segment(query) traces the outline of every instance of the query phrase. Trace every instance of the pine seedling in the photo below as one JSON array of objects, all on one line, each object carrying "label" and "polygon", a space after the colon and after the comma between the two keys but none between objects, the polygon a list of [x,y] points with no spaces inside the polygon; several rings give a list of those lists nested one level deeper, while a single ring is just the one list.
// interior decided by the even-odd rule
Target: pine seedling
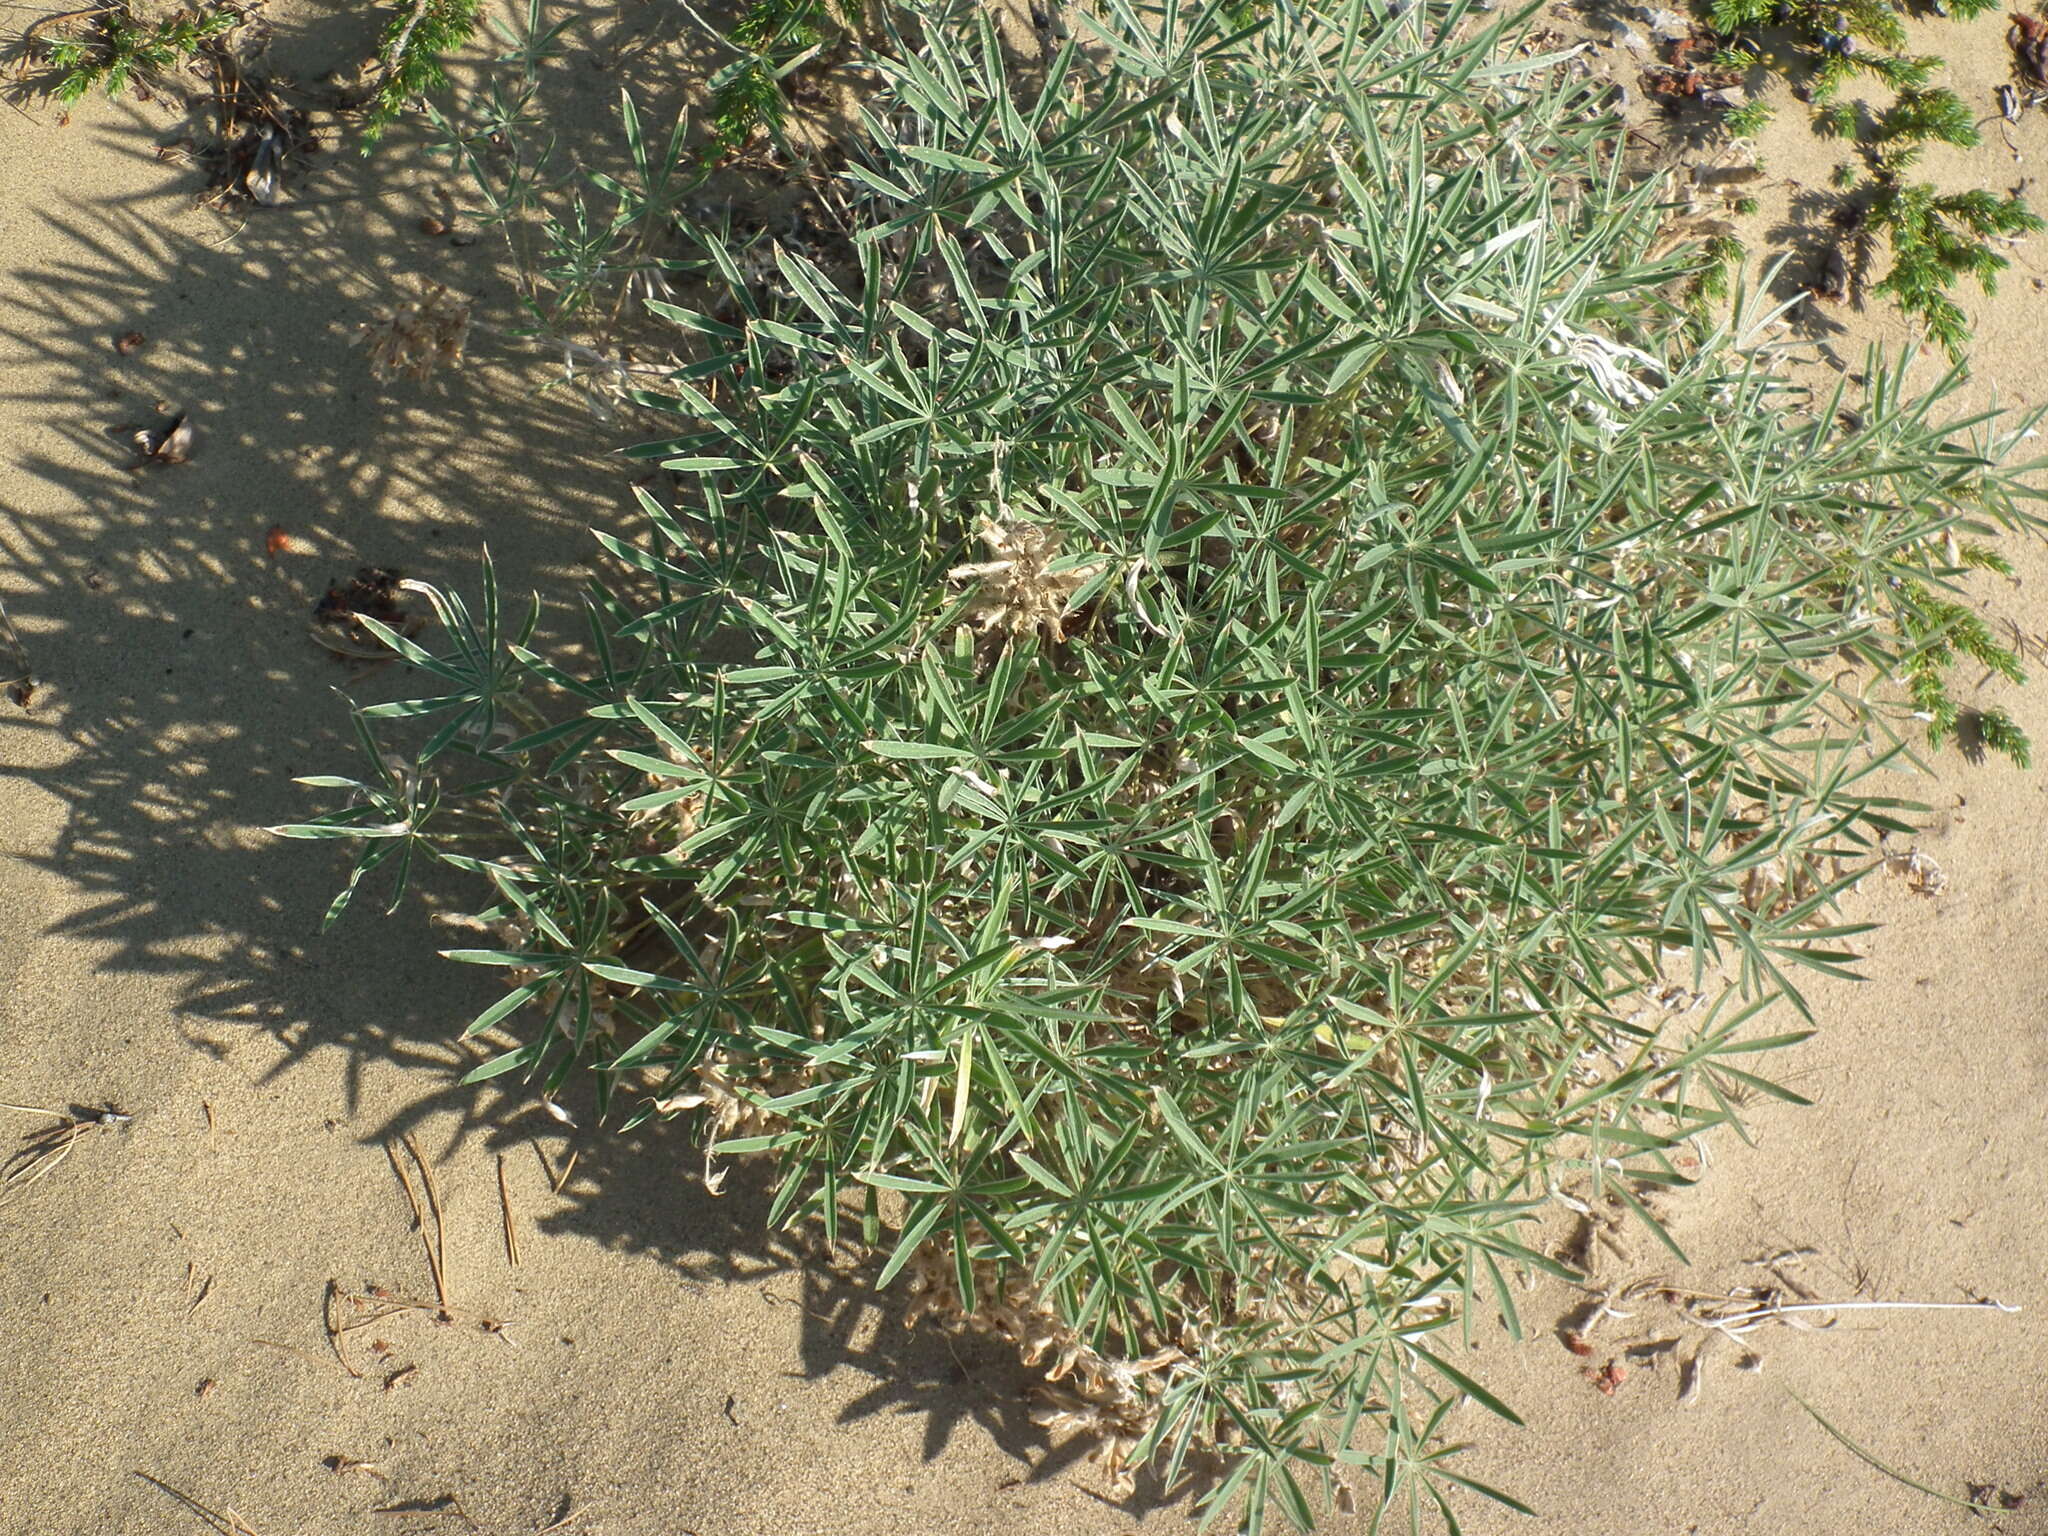
[{"label": "pine seedling", "polygon": [[[1981,615],[1967,605],[1937,592],[1925,581],[1901,577],[1896,588],[1902,632],[1910,647],[1901,668],[1918,716],[1925,721],[1928,745],[1938,748],[1955,738],[1963,711],[1954,698],[1949,679],[1962,657],[2015,684],[2026,681],[2017,653],[1996,639]],[[2009,755],[2022,768],[2030,762],[2030,744],[2024,732],[2002,711],[1978,711],[1979,737],[1986,747]],[[1989,730],[1981,722],[1996,720]]]},{"label": "pine seedling", "polygon": [[445,58],[467,44],[476,31],[483,0],[413,0],[408,9],[389,23],[379,46],[377,81],[368,102],[362,132],[364,153],[368,152],[410,103],[446,87]]},{"label": "pine seedling", "polygon": [[1916,162],[1926,143],[1937,142],[1971,148],[1982,142],[1971,111],[1954,92],[1945,88],[1902,90],[1891,106],[1878,117],[1870,140],[1883,166],[1900,171]]},{"label": "pine seedling", "polygon": [[710,124],[715,156],[736,154],[759,130],[778,135],[787,118],[787,101],[780,83],[789,72],[824,44],[828,26],[839,22],[828,10],[823,0],[753,0],[723,37],[741,55],[715,74],[710,84],[712,104]]},{"label": "pine seedling", "polygon": [[50,89],[58,101],[71,105],[96,87],[115,97],[135,82],[159,80],[175,68],[198,61],[206,46],[243,23],[241,11],[225,5],[180,11],[160,21],[142,24],[125,3],[114,3],[90,14],[91,34],[84,37],[57,37],[41,43],[44,60],[59,75]]},{"label": "pine seedling", "polygon": [[[1874,189],[1864,216],[1869,228],[1884,232],[1894,255],[1893,270],[1870,290],[1893,298],[1904,312],[1921,322],[1952,358],[1959,358],[1968,336],[1967,322],[1948,292],[1960,277],[1972,275],[1987,286],[2006,263],[1986,242],[2041,226],[2016,198],[2000,201],[1983,192],[1945,198],[1930,187],[1901,184],[1899,178],[1933,142],[1970,147],[1981,141],[1973,113],[1953,90],[1933,84],[1941,60],[1907,53],[1906,13],[1895,0],[1713,0],[1710,23],[1731,50],[1757,60],[1769,56],[1754,39],[1765,28],[1791,28],[1795,52],[1805,63],[1815,131],[1825,137],[1861,142]],[[1865,126],[1864,109],[1842,95],[1858,77],[1873,79],[1895,93],[1892,103]],[[1997,0],[1957,0],[1942,13],[1966,20],[1995,8]],[[1726,119],[1731,133],[1753,133],[1752,102]],[[1846,165],[1834,171],[1834,186],[1853,188],[1858,172]]]},{"label": "pine seedling", "polygon": [[1992,239],[2039,231],[2045,224],[2017,194],[2000,195],[1981,190],[1944,194],[1928,183],[1903,183],[1883,174],[1873,182],[1861,215],[1863,229],[1883,237],[1891,255],[1890,269],[1872,291],[1891,297],[1903,312],[1921,321],[1953,360],[1960,362],[1970,334],[1965,316],[1950,294],[1957,282],[1973,278],[1986,294],[1996,293],[1996,276],[2008,266],[2010,259],[1991,248]]},{"label": "pine seedling", "polygon": [[1759,135],[1774,117],[1774,110],[1768,102],[1759,99],[1749,101],[1729,111],[1722,120],[1730,136],[1737,138],[1753,138]]}]

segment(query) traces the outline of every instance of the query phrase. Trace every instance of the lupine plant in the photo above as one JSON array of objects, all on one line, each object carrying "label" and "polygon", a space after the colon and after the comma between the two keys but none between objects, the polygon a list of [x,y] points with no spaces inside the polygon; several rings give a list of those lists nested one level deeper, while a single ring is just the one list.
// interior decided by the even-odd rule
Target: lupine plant
[{"label": "lupine plant", "polygon": [[[1017,72],[978,11],[931,3],[872,45],[875,90],[845,151],[849,238],[749,248],[699,229],[695,304],[657,302],[694,359],[641,400],[675,426],[638,453],[669,471],[582,600],[587,637],[555,650],[507,613],[488,565],[477,605],[432,587],[438,648],[366,620],[428,688],[356,711],[371,774],[310,781],[349,799],[286,834],[361,842],[347,891],[431,859],[476,882],[475,938],[449,953],[510,983],[467,1032],[490,1050],[470,1079],[521,1077],[546,1094],[588,1075],[606,1123],[694,1116],[714,1189],[729,1157],[771,1160],[774,1220],[870,1249],[869,1281],[920,1314],[1001,1334],[1046,1370],[1045,1422],[1100,1438],[1113,1476],[1143,1465],[1253,1529],[1348,1502],[1415,1529],[1478,1493],[1443,1443],[1475,1411],[1514,1413],[1461,1365],[1460,1328],[1496,1314],[1519,1333],[1518,1280],[1568,1268],[1536,1232],[1566,1184],[1628,1202],[1655,1231],[1654,1191],[1686,1182],[1675,1149],[1777,1087],[1755,1068],[1799,1031],[1797,978],[1850,965],[1835,899],[1912,817],[1872,776],[1912,751],[1918,676],[1956,660],[1963,545],[2030,520],[2004,451],[2025,424],[1943,423],[1877,359],[1866,398],[1809,400],[1722,338],[1691,348],[1675,298],[1694,256],[1658,256],[1659,187],[1625,184],[1616,125],[1593,118],[1569,75],[1463,5],[1274,7],[1257,24],[1115,1],[1039,71]],[[1709,996],[1691,1012],[1655,1005],[1673,977]]]}]

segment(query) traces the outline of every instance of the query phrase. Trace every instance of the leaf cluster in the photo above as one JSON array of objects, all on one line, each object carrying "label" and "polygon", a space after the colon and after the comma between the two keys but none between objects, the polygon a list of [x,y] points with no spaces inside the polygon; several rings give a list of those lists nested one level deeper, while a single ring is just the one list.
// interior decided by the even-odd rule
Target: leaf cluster
[{"label": "leaf cluster", "polygon": [[741,55],[722,68],[711,80],[711,132],[716,154],[732,154],[741,148],[757,131],[780,132],[788,110],[780,81],[792,70],[808,60],[824,42],[831,20],[823,0],[753,0],[722,36]]}]

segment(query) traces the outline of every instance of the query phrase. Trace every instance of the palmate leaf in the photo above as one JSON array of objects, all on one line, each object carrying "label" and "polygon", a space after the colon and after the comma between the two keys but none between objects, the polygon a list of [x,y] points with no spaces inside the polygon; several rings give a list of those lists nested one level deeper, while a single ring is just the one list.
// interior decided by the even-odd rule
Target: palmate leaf
[{"label": "palmate leaf", "polygon": [[[1423,1336],[1545,1259],[1528,1231],[1558,1178],[1612,1180],[1652,1224],[1677,1141],[1728,1122],[1788,1033],[1758,1023],[1796,968],[1844,965],[1831,900],[1909,815],[1868,777],[1919,730],[1911,691],[1996,642],[1949,593],[1944,531],[2032,523],[2004,449],[2027,424],[1946,426],[1880,362],[1859,425],[1719,349],[1684,350],[1659,295],[1690,258],[1655,257],[1659,188],[1623,185],[1615,127],[1589,120],[1570,77],[1501,48],[1503,25],[1432,7],[1425,28],[1359,4],[1327,18],[1275,7],[1259,30],[1108,5],[1097,19],[1109,64],[1069,50],[1033,96],[967,8],[887,18],[844,191],[852,237],[769,253],[694,227],[707,298],[669,315],[690,355],[658,402],[684,430],[639,452],[681,476],[673,505],[647,492],[581,649],[550,649],[443,594],[424,692],[361,725],[411,742],[416,763],[306,826],[373,828],[444,785],[432,827],[400,840],[494,886],[470,960],[510,970],[515,987],[475,1023],[518,1042],[476,1069],[554,1082],[585,1061],[621,1119],[696,1101],[712,1152],[776,1161],[775,1218],[862,1233],[886,1282],[1037,1338],[1130,1412],[1134,1442],[1176,1469],[1201,1449],[1226,1457],[1216,1511],[1301,1521],[1338,1487],[1416,1516],[1472,1491],[1432,1447],[1458,1401],[1501,1407]],[[1691,1016],[1641,1006],[1670,946],[1720,1000]],[[1842,652],[1908,689],[1843,698]]]}]

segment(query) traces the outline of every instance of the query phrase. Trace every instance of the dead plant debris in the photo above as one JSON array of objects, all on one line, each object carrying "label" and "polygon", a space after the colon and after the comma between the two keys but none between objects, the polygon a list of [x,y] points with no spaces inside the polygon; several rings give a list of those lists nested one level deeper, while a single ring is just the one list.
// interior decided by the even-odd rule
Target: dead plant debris
[{"label": "dead plant debris", "polygon": [[1628,1372],[1615,1360],[1611,1359],[1599,1368],[1587,1367],[1582,1373],[1591,1384],[1605,1396],[1614,1396],[1626,1380]]},{"label": "dead plant debris", "polygon": [[370,352],[371,375],[381,381],[399,375],[425,381],[438,367],[461,364],[471,322],[472,300],[456,294],[438,282],[420,278],[417,295],[375,312],[373,319],[358,327]]},{"label": "dead plant debris", "polygon": [[332,652],[351,660],[389,661],[392,650],[360,621],[366,617],[409,639],[424,629],[424,617],[403,607],[402,594],[408,588],[402,572],[388,568],[362,567],[348,582],[332,584],[314,608],[310,625],[311,638]]},{"label": "dead plant debris", "polygon": [[1036,631],[1055,646],[1064,640],[1068,606],[1075,594],[1101,569],[1101,562],[1079,564],[1061,560],[1062,531],[1045,525],[983,519],[977,533],[994,558],[986,561],[959,565],[945,573],[947,582],[979,584],[964,613],[965,621],[983,634],[999,633],[1015,639]]},{"label": "dead plant debris", "polygon": [[49,1176],[62,1164],[79,1141],[96,1130],[117,1128],[128,1124],[133,1117],[108,1104],[99,1109],[76,1106],[61,1111],[16,1104],[0,1104],[0,1109],[49,1117],[52,1123],[40,1126],[23,1134],[20,1145],[0,1166],[0,1203],[17,1196]]},{"label": "dead plant debris", "polygon": [[140,457],[136,467],[179,465],[189,462],[194,448],[196,429],[188,414],[180,414],[166,424],[125,429]]},{"label": "dead plant debris", "polygon": [[361,1474],[387,1483],[391,1480],[377,1465],[368,1461],[337,1453],[321,1458],[321,1465],[336,1475]]},{"label": "dead plant debris", "polygon": [[0,673],[7,674],[4,685],[8,697],[16,706],[25,710],[32,708],[40,681],[32,672],[26,650],[7,613],[4,602],[0,602]]},{"label": "dead plant debris", "polygon": [[[1738,1346],[1735,1369],[1754,1374],[1764,1369],[1764,1355],[1748,1341],[1750,1336],[1771,1323],[1811,1333],[1831,1330],[1848,1312],[1886,1310],[1968,1310],[2016,1313],[2020,1308],[1987,1297],[1963,1302],[1888,1301],[1859,1297],[1842,1300],[1825,1299],[1797,1278],[1795,1271],[1820,1250],[1803,1247],[1778,1250],[1745,1261],[1745,1267],[1763,1271],[1768,1279],[1715,1292],[1690,1289],[1659,1276],[1616,1285],[1586,1286],[1590,1297],[1570,1311],[1558,1324],[1558,1338],[1572,1354],[1583,1357],[1594,1353],[1596,1332],[1610,1319],[1631,1321],[1644,1336],[1624,1343],[1604,1367],[1585,1366],[1580,1372],[1604,1394],[1611,1395],[1625,1375],[1620,1360],[1654,1369],[1670,1358],[1679,1358],[1678,1403],[1689,1408],[1701,1399],[1707,1365],[1715,1350]],[[1698,1330],[1692,1349],[1683,1350],[1686,1328]],[[1653,1312],[1666,1328],[1649,1328],[1645,1310]],[[1676,1335],[1667,1331],[1670,1324],[1680,1325]]]},{"label": "dead plant debris", "polygon": [[2023,13],[2011,13],[2007,41],[2014,55],[2015,68],[2025,84],[2038,88],[2048,88],[2048,20]]}]

